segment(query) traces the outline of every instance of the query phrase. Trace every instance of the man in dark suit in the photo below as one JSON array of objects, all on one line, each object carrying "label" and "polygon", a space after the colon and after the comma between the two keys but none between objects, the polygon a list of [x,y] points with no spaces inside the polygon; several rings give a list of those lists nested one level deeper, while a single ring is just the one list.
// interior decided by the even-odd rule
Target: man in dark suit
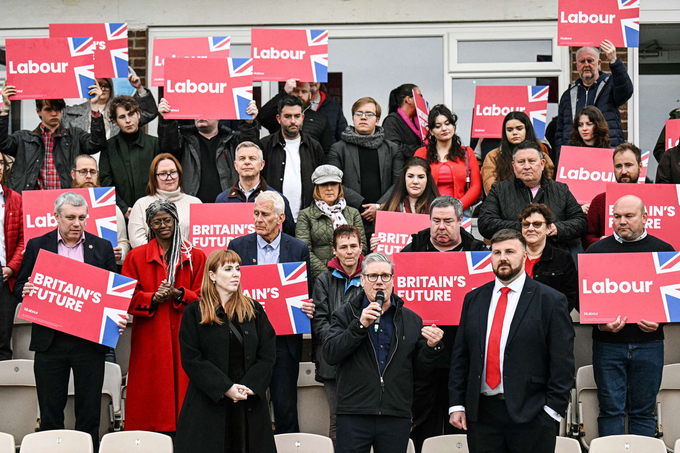
[{"label": "man in dark suit", "polygon": [[[305,261],[308,273],[310,269],[310,256],[307,244],[280,231],[280,227],[285,219],[285,204],[281,195],[273,191],[263,191],[256,197],[254,207],[254,220],[256,232],[233,240],[227,247],[240,255],[243,265],[269,264]],[[299,432],[297,412],[297,381],[302,352],[302,335],[279,335],[277,339],[277,353],[270,386],[271,397],[274,408],[275,426],[275,434]],[[311,319],[314,312],[314,305],[311,298],[309,302],[303,303],[302,309]],[[308,280],[308,293],[312,294],[311,280]]]},{"label": "man in dark suit", "polygon": [[468,430],[468,443],[471,452],[512,452],[553,453],[555,449],[556,424],[565,416],[574,375],[573,339],[574,333],[567,310],[567,300],[564,295],[528,277],[524,270],[526,255],[526,242],[517,230],[504,229],[496,233],[491,240],[493,270],[496,277],[494,281],[472,291],[466,295],[451,361],[449,391],[450,423],[458,428]]},{"label": "man in dark suit", "polygon": [[[91,434],[95,450],[98,451],[101,397],[105,367],[105,354],[109,348],[35,323],[32,327],[30,350],[35,351],[34,366],[37,394],[41,417],[41,430],[64,429],[64,411],[67,401],[70,370],[74,371],[76,430]],[[60,195],[55,202],[55,216],[58,225],[57,229],[28,242],[14,288],[14,294],[20,301],[34,289],[34,285],[29,282],[38,254],[41,249],[110,271],[116,272],[116,263],[112,243],[84,231],[88,210],[86,200],[80,195],[70,191]],[[118,324],[121,331],[126,327],[127,319],[122,319]]]}]

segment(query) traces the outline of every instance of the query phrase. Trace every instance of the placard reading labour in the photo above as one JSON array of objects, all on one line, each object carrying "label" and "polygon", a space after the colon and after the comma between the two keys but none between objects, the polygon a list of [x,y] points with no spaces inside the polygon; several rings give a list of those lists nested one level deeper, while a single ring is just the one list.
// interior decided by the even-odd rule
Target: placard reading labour
[{"label": "placard reading labour", "polygon": [[476,86],[472,138],[501,138],[503,118],[512,111],[521,111],[528,115],[532,122],[537,138],[543,138],[545,133],[549,86]]},{"label": "placard reading labour", "polygon": [[221,37],[183,38],[161,39],[157,39],[153,41],[153,50],[152,71],[151,86],[164,86],[164,67],[166,58],[189,58],[194,59],[217,58],[226,58],[230,56],[230,36],[223,36]]},{"label": "placard reading labour", "polygon": [[213,251],[227,249],[230,241],[236,238],[255,232],[253,210],[254,212],[254,203],[208,203],[204,204],[190,204],[190,219],[191,243],[202,250],[208,257]]},{"label": "placard reading labour", "polygon": [[617,47],[639,47],[639,0],[558,0],[558,46],[599,46],[603,40],[609,40]]},{"label": "placard reading labour", "polygon": [[18,317],[25,320],[113,348],[115,348],[119,337],[118,321],[126,315],[137,281],[121,275],[40,249],[30,281],[36,286],[32,293],[24,298]]},{"label": "placard reading labour", "polygon": [[51,38],[29,39],[6,39],[7,84],[16,86],[17,94],[12,96],[12,100],[35,99],[90,98],[88,87],[94,85],[94,40],[90,37],[84,38]]},{"label": "placard reading labour", "polygon": [[671,148],[679,145],[680,141],[680,119],[674,119],[672,120],[666,120],[665,127],[665,151]]},{"label": "placard reading labour", "polygon": [[328,82],[328,30],[259,29],[255,28],[251,30],[251,53],[254,63],[254,80],[263,81],[285,81],[292,78],[296,78],[303,82]]}]

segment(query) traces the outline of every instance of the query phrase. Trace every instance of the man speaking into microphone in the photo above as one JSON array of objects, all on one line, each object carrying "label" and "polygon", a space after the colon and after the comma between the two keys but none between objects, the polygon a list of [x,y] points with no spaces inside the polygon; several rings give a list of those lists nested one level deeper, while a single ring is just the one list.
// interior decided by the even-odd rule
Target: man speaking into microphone
[{"label": "man speaking into microphone", "polygon": [[363,291],[333,313],[331,325],[323,347],[324,358],[331,365],[337,365],[336,377],[337,381],[337,443],[336,452],[368,453],[373,446],[375,453],[406,453],[411,425],[411,411],[414,373],[427,373],[442,350],[443,331],[434,325],[423,327],[422,318],[404,306],[404,301],[393,293],[394,265],[385,254],[377,252],[369,255],[363,260],[361,279]]}]

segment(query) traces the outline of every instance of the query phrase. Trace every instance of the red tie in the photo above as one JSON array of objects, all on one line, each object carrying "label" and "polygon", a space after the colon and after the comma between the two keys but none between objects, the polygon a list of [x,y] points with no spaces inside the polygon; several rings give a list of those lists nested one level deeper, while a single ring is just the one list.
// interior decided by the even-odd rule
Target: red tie
[{"label": "red tie", "polygon": [[495,389],[501,382],[500,365],[500,345],[504,320],[508,299],[507,295],[511,289],[507,287],[503,287],[497,304],[491,329],[488,342],[486,370],[486,382],[491,389]]}]

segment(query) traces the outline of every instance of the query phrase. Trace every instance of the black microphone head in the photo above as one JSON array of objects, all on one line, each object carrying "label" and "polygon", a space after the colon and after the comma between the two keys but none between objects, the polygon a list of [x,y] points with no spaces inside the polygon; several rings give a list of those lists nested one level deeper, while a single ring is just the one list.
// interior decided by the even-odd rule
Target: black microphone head
[{"label": "black microphone head", "polygon": [[375,297],[376,301],[382,305],[384,302],[385,298],[384,293],[382,290],[378,290]]}]

